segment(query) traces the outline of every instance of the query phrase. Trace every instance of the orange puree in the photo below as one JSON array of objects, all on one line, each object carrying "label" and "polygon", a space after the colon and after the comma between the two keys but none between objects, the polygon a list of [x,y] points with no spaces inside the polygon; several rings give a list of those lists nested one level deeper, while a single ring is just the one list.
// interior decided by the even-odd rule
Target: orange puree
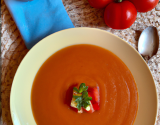
[{"label": "orange puree", "polygon": [[[82,45],[76,45],[70,46],[60,50],[47,59],[44,63],[40,68],[35,78],[32,89],[31,94],[31,101],[32,109],[35,120],[38,125],[133,125],[137,113],[138,107],[138,94],[136,84],[132,75],[130,71],[124,63],[115,55],[109,51],[100,47],[92,45],[80,44]],[[79,114],[72,110],[69,105],[71,101],[72,97],[72,90],[74,85],[84,83],[88,86],[99,86],[100,96],[100,110],[96,111],[93,113],[87,113]]]}]

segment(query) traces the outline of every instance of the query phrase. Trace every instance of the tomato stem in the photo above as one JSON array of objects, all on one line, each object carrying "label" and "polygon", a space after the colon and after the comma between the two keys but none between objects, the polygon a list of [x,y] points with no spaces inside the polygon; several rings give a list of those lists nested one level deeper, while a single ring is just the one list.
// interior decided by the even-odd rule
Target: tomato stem
[{"label": "tomato stem", "polygon": [[116,0],[116,2],[118,2],[119,3],[123,1],[121,0]]}]

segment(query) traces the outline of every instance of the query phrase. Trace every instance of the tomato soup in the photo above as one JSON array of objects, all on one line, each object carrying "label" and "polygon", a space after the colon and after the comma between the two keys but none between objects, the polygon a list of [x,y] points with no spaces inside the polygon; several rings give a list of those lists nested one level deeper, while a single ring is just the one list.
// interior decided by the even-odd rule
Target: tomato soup
[{"label": "tomato soup", "polygon": [[[40,68],[34,80],[31,93],[31,102],[32,110],[35,120],[38,125],[101,125],[132,125],[136,117],[138,108],[138,93],[136,84],[134,79],[130,71],[124,63],[115,55],[111,52],[107,50],[97,46],[84,44],[70,46],[60,50],[47,59],[44,63]],[[69,94],[75,84],[84,83],[88,86],[98,86],[100,94],[100,110],[96,111],[93,113],[85,113],[79,114],[72,110],[70,106],[70,102],[73,94]]]}]

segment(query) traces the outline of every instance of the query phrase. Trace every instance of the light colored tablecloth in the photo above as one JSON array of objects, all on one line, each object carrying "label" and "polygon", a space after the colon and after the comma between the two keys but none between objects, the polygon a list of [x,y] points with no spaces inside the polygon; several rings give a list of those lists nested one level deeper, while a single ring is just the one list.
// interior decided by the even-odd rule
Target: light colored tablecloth
[{"label": "light colored tablecloth", "polygon": [[[106,26],[103,19],[103,9],[95,9],[90,6],[87,1],[88,0],[63,0],[64,5],[75,27],[93,27],[105,30],[110,32],[122,38],[126,41],[136,49],[137,49],[137,44],[139,36],[142,30],[143,30],[148,26],[156,26],[159,32],[159,37],[160,35],[160,1],[156,8],[149,12],[145,13],[138,13],[137,18],[134,24],[129,28],[125,30],[114,30]],[[3,122],[7,125],[12,125],[12,123],[10,113],[10,108],[9,104],[10,100],[10,92],[13,79],[16,71],[21,61],[28,51],[20,35],[18,30],[7,9],[3,1],[4,0],[1,0],[1,10],[2,26],[1,35],[2,33],[1,42],[1,54],[2,64],[1,62],[2,70],[2,75],[1,80],[2,84],[1,88],[2,106],[2,116]],[[147,62],[154,79],[158,93],[158,97],[159,97],[160,91],[160,48],[158,52],[158,53]],[[160,125],[160,110],[159,110],[157,118],[156,125]],[[0,125],[2,124],[0,121]],[[160,98],[159,101],[160,103]]]}]

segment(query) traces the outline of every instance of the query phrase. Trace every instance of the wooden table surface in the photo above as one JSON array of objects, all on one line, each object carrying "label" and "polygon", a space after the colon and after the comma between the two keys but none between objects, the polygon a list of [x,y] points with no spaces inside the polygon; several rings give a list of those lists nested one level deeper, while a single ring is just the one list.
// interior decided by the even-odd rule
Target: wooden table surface
[{"label": "wooden table surface", "polygon": [[[2,69],[1,84],[1,90],[2,112],[2,116],[3,124],[1,120],[0,125],[12,125],[12,122],[10,112],[10,94],[12,82],[17,69],[24,56],[26,55],[29,50],[27,49],[15,24],[9,12],[5,5],[3,0],[1,0],[1,14],[2,24],[1,35],[2,33],[1,40],[1,58],[2,62],[1,65]],[[90,6],[87,0],[62,0],[67,11],[75,27],[92,27],[102,29],[112,33],[120,37],[130,44],[131,45],[137,50],[137,44],[140,33],[147,27],[149,26],[153,26],[157,27],[160,37],[160,1],[158,4],[155,9],[146,13],[138,13],[137,18],[135,22],[130,28],[123,30],[114,30],[105,25],[103,18],[103,15],[104,9],[95,9]],[[160,49],[159,49],[157,54],[148,61],[147,62],[149,68],[153,76],[156,86],[158,94],[158,98],[159,98],[160,90]],[[156,122],[156,125],[160,125],[160,110],[158,110],[158,114]],[[159,101],[160,103],[160,98]]]}]

